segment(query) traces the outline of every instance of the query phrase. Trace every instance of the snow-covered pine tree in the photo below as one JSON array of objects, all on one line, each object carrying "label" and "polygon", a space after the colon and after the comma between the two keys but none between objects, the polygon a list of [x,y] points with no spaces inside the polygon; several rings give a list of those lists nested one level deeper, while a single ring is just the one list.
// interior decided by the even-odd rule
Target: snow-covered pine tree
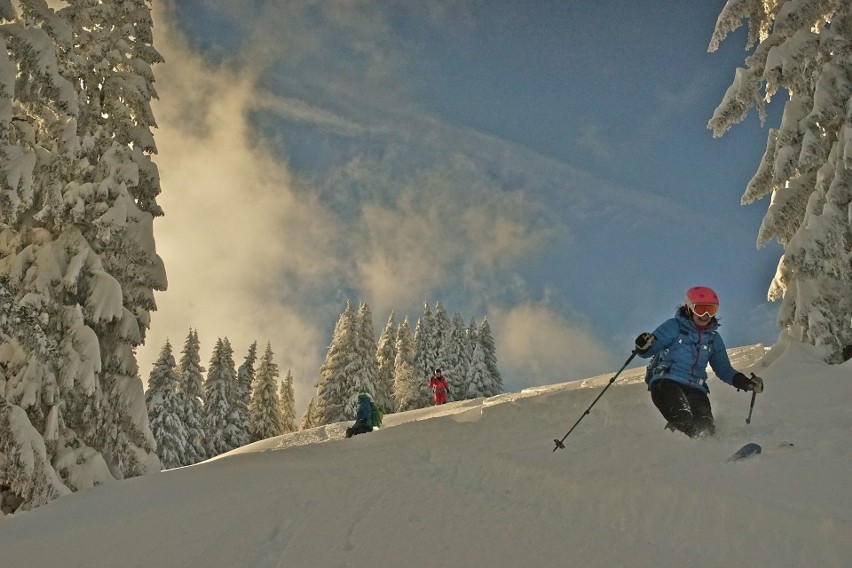
[{"label": "snow-covered pine tree", "polygon": [[447,370],[447,363],[451,346],[449,345],[451,328],[450,320],[443,305],[439,300],[436,304],[433,319],[433,324],[432,334],[434,346],[434,368],[441,368],[442,372]]},{"label": "snow-covered pine tree", "polygon": [[282,433],[294,432],[297,430],[295,412],[295,400],[293,384],[293,378],[289,368],[287,374],[280,386],[279,393],[279,405],[282,427]]},{"label": "snow-covered pine tree", "polygon": [[414,367],[414,336],[411,330],[408,315],[399,326],[396,337],[396,356],[394,366],[394,398],[397,412],[426,407],[430,404],[429,393],[426,383],[419,376]]},{"label": "snow-covered pine tree", "polygon": [[[65,306],[64,286],[75,284],[75,273],[63,283],[66,253],[57,242],[62,232],[61,196],[56,188],[68,178],[78,141],[72,128],[78,109],[72,83],[60,74],[57,54],[70,45],[70,31],[66,23],[51,13],[18,16],[9,1],[0,2],[0,99],[0,166],[0,276],[3,280],[4,310],[0,312],[3,323],[3,342],[0,351],[0,384],[4,385],[0,407],[0,468],[4,481],[0,494],[3,512],[36,507],[74,488],[70,479],[93,465],[67,467],[65,478],[60,480],[57,454],[68,450],[88,453],[89,449],[81,439],[89,432],[75,432],[65,421],[65,398],[73,405],[72,410],[86,408],[90,417],[95,418],[98,398],[96,390],[99,361],[96,336],[75,317],[73,305]],[[92,355],[98,360],[70,375],[71,389],[61,381],[60,372],[66,361],[84,361]],[[70,336],[69,323],[81,324],[72,330],[79,333],[77,343],[62,341]],[[56,26],[42,27],[46,20],[56,21]],[[58,357],[43,351],[49,344]],[[108,472],[100,481],[113,478]],[[73,384],[78,377],[83,388]],[[89,291],[83,286],[81,298]]]},{"label": "snow-covered pine tree", "polygon": [[239,416],[235,409],[238,406],[237,397],[238,384],[237,379],[237,371],[233,355],[234,351],[227,337],[223,338],[224,352],[226,356],[224,363],[227,367],[231,379],[229,383],[228,398],[228,405],[230,410],[230,414],[226,422],[225,433],[226,444],[230,449],[234,449],[240,446],[239,442],[245,439],[245,426],[236,422]]},{"label": "snow-covered pine tree", "polygon": [[204,392],[203,388],[205,368],[201,365],[200,352],[200,343],[197,331],[190,329],[187,335],[178,368],[178,373],[180,384],[178,390],[181,400],[182,420],[187,433],[187,441],[185,449],[183,465],[191,465],[207,459],[206,422],[204,404]]},{"label": "snow-covered pine tree", "polygon": [[466,399],[471,399],[493,396],[490,394],[493,390],[493,383],[491,375],[486,365],[484,352],[480,343],[477,343],[474,347],[466,381],[467,385]]},{"label": "snow-covered pine tree", "polygon": [[347,377],[350,384],[350,393],[348,397],[345,414],[354,419],[358,405],[358,393],[363,390],[374,396],[377,391],[377,363],[376,359],[377,345],[371,311],[367,303],[362,301],[356,317],[354,339],[354,359],[351,371]]},{"label": "snow-covered pine tree", "polygon": [[464,321],[457,311],[451,320],[449,334],[445,346],[444,376],[447,377],[450,391],[449,400],[462,400],[466,395],[465,381],[468,371],[470,355],[467,343],[467,336]]},{"label": "snow-covered pine tree", "polygon": [[425,384],[433,374],[436,367],[436,362],[435,358],[436,350],[436,341],[434,335],[435,324],[434,316],[428,303],[424,303],[424,311],[422,316],[417,322],[415,326],[414,337],[414,370],[421,381]]},{"label": "snow-covered pine tree", "polygon": [[[106,225],[119,226],[122,207],[131,205],[110,182],[131,172],[112,177],[116,161],[90,153],[80,125],[84,112],[74,86],[81,86],[80,70],[86,65],[87,55],[78,52],[80,40],[67,12],[59,16],[42,2],[19,2],[20,17],[6,1],[0,3],[0,39],[6,49],[0,51],[0,94],[7,112],[0,113],[0,158],[4,174],[0,179],[0,274],[9,275],[8,288],[16,299],[26,298],[60,354],[45,365],[32,358],[24,358],[5,389],[8,402],[23,409],[33,429],[41,434],[51,462],[67,487],[74,490],[120,478],[161,469],[149,423],[133,347],[141,343],[150,310],[136,301],[140,289],[131,287],[115,266],[134,271],[135,257],[118,258],[102,251],[109,237],[101,232]],[[105,184],[96,199],[78,190],[88,181],[79,167],[83,163],[98,171],[94,179]],[[131,224],[153,255],[150,227],[137,224]],[[148,279],[166,282],[161,263],[155,262]],[[105,31],[93,28],[88,43],[105,41]],[[115,53],[132,60],[134,55],[115,45]],[[20,397],[24,393],[41,393],[39,397]],[[37,505],[22,501],[21,507]],[[128,208],[125,217],[134,217]]]},{"label": "snow-covered pine tree", "polygon": [[503,391],[502,377],[497,367],[496,348],[489,322],[486,317],[484,317],[478,331],[477,336],[478,342],[482,349],[485,365],[488,370],[490,377],[489,388],[485,391],[487,396],[495,396]]},{"label": "snow-covered pine tree", "polygon": [[325,362],[320,369],[321,378],[318,384],[312,418],[315,426],[354,419],[354,412],[349,411],[349,399],[353,392],[352,380],[359,362],[355,347],[355,336],[358,328],[357,315],[351,303],[347,302],[346,308],[339,318],[336,324]]},{"label": "snow-covered pine tree", "polygon": [[376,390],[373,396],[377,404],[387,413],[393,412],[397,406],[393,398],[394,378],[394,370],[396,355],[396,347],[397,325],[395,321],[395,315],[392,310],[378,341],[376,355],[377,368],[376,383]]},{"label": "snow-covered pine tree", "polygon": [[256,373],[252,389],[252,395],[249,410],[252,440],[256,441],[281,435],[283,431],[282,418],[279,406],[277,379],[279,375],[278,365],[273,361],[273,352],[268,342]]},{"label": "snow-covered pine tree", "polygon": [[253,342],[249,349],[244,361],[237,370],[236,379],[234,386],[234,394],[231,407],[232,414],[230,419],[232,440],[230,442],[233,447],[240,447],[249,443],[251,439],[250,431],[251,425],[249,409],[255,372],[254,366],[257,359],[257,343]]},{"label": "snow-covered pine tree", "polygon": [[828,0],[762,2],[758,0],[729,0],[720,14],[708,50],[714,52],[729,33],[741,26],[744,19],[749,18],[748,49],[754,48],[744,68],[738,68],[733,82],[708,124],[716,137],[723,135],[733,124],[742,121],[752,106],[756,106],[762,122],[766,120],[764,106],[782,88],[789,94],[779,128],[770,128],[764,157],[741,200],[744,205],[771,194],[771,200],[756,241],[759,248],[774,238],[785,248],[767,296],[772,300],[782,299],[776,322],[797,339],[823,348],[828,362],[840,363],[852,342],[852,265],[849,258],[852,242],[852,56],[852,3]]},{"label": "snow-covered pine tree", "polygon": [[170,342],[167,340],[149,376],[148,389],[145,393],[145,397],[151,429],[157,444],[157,453],[165,470],[183,465],[186,461],[185,450],[187,443],[187,432],[182,419],[181,399],[178,392],[180,382]]},{"label": "snow-covered pine tree", "polygon": [[473,364],[473,355],[475,347],[478,345],[478,327],[472,317],[464,333],[464,346],[467,364],[466,372],[463,378],[463,384],[460,392],[463,393],[459,398],[468,398],[469,382],[471,375],[471,368]]},{"label": "snow-covered pine tree", "polygon": [[315,415],[316,398],[311,398],[306,409],[301,418],[299,426],[300,430],[306,430],[317,426]]},{"label": "snow-covered pine tree", "polygon": [[105,0],[101,2],[73,2],[58,12],[71,24],[74,56],[64,60],[65,67],[74,79],[79,105],[76,130],[82,141],[72,180],[63,189],[66,213],[101,260],[104,272],[117,281],[121,289],[119,314],[111,318],[98,318],[91,323],[101,345],[102,370],[99,376],[105,400],[98,418],[97,439],[107,452],[108,461],[126,477],[149,472],[150,432],[139,411],[145,404],[134,350],[144,342],[152,311],[156,309],[153,290],[166,290],[166,278],[162,261],[156,253],[153,234],[153,218],[163,214],[155,198],[160,192],[159,175],[151,157],[156,151],[151,130],[156,125],[149,103],[156,94],[152,66],[163,59],[154,48],[150,7],[145,0]]},{"label": "snow-covered pine tree", "polygon": [[220,338],[216,342],[209,366],[207,377],[204,384],[205,402],[205,409],[206,449],[208,457],[213,457],[231,450],[229,431],[231,411],[230,403],[235,380],[233,366],[232,350],[228,341]]}]

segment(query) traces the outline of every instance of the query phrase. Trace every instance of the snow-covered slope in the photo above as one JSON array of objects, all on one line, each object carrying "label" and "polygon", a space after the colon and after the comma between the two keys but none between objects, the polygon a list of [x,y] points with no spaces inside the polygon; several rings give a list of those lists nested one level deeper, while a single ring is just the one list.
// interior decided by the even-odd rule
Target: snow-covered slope
[{"label": "snow-covered slope", "polygon": [[[382,430],[347,440],[341,437],[347,424],[336,424],[253,444],[202,464],[108,485],[60,499],[38,510],[0,519],[0,568],[95,567],[435,567],[602,566],[849,567],[852,560],[852,362],[830,368],[804,345],[779,346],[758,364],[764,348],[757,346],[730,350],[736,368],[761,374],[767,390],[757,398],[751,425],[745,424],[750,397],[712,378],[711,395],[718,426],[717,437],[696,441],[666,430],[645,389],[641,367],[625,371],[555,453],[553,438],[561,438],[607,383],[612,375],[387,416]],[[762,444],[765,452],[749,460],[726,462],[732,452],[750,440]]]}]

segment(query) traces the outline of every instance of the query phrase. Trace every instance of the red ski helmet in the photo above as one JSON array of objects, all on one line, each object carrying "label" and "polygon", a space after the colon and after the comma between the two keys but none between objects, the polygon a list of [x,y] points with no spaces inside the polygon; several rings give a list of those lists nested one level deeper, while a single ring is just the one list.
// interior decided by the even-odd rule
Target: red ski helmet
[{"label": "red ski helmet", "polygon": [[719,300],[714,290],[708,287],[697,286],[691,288],[686,292],[685,299],[685,304],[693,313],[715,315],[719,304]]}]

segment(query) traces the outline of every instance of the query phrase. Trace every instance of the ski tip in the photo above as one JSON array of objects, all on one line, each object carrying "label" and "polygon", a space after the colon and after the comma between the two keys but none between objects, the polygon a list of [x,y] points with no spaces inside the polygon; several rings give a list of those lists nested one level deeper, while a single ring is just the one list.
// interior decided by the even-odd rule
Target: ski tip
[{"label": "ski tip", "polygon": [[759,444],[753,443],[748,443],[735,452],[727,461],[734,461],[749,457],[754,455],[761,454],[762,448]]}]

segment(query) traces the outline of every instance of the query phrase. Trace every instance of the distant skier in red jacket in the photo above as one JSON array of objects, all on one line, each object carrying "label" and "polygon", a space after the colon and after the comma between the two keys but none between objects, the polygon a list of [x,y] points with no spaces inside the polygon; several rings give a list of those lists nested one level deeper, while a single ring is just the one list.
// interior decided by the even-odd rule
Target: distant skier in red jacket
[{"label": "distant skier in red jacket", "polygon": [[435,369],[434,374],[429,380],[428,386],[434,390],[434,395],[435,405],[440,405],[447,402],[448,386],[447,380],[442,374],[441,369]]}]

